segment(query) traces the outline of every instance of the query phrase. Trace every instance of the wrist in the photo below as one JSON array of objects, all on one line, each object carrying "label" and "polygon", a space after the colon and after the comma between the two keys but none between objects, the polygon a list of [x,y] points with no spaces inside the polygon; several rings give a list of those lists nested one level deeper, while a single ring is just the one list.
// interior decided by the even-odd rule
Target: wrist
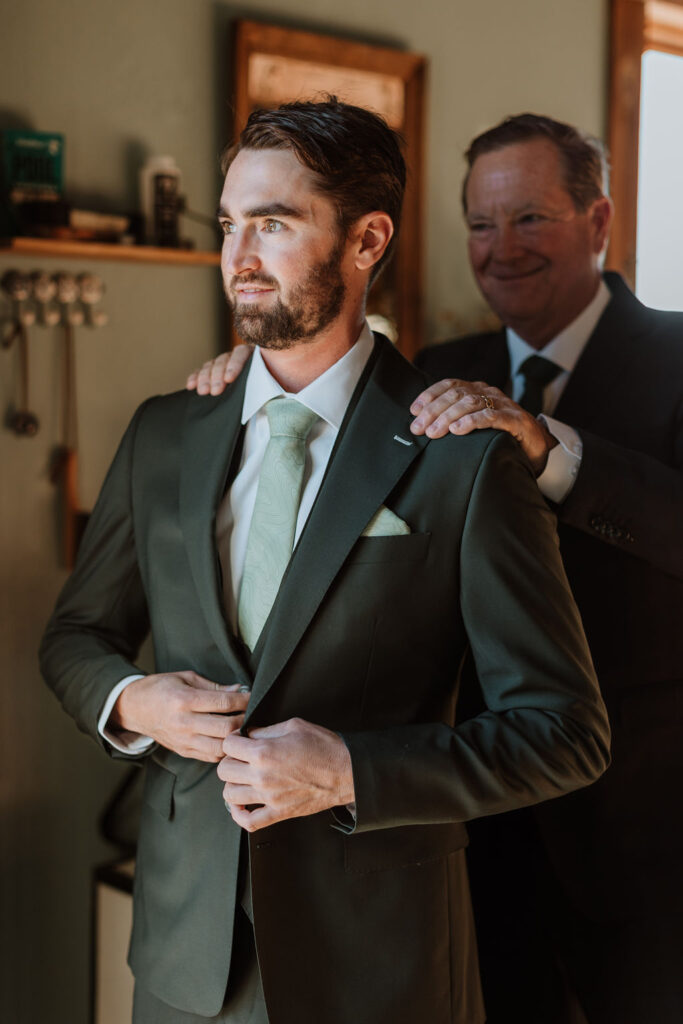
[{"label": "wrist", "polygon": [[546,467],[549,454],[559,443],[557,439],[549,430],[546,424],[543,420],[536,420],[539,431],[539,443],[538,448],[531,457],[530,460],[536,478],[542,475]]},{"label": "wrist", "polygon": [[139,697],[143,685],[149,677],[143,677],[130,682],[120,693],[109,715],[108,726],[114,730],[131,732],[147,735],[143,724],[138,719]]},{"label": "wrist", "polygon": [[355,792],[351,756],[348,748],[342,738],[338,737],[338,743],[336,761],[334,768],[337,784],[337,793],[336,806],[344,806],[355,803]]}]

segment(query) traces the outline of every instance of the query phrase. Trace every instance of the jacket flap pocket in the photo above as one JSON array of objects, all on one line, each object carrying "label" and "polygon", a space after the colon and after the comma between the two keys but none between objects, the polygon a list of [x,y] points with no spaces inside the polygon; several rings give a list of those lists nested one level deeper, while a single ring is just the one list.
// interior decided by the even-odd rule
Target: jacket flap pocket
[{"label": "jacket flap pocket", "polygon": [[173,811],[173,794],[176,778],[173,773],[159,765],[156,761],[148,760],[146,768],[146,775],[143,793],[143,800],[166,819],[171,819]]},{"label": "jacket flap pocket", "polygon": [[445,824],[401,826],[396,828],[380,829],[348,835],[344,839],[345,871],[363,873],[410,866],[441,858],[452,852],[464,848],[468,842],[467,832],[463,823],[446,823]]},{"label": "jacket flap pocket", "polygon": [[431,533],[414,533],[403,535],[375,536],[361,536],[350,553],[348,563],[406,562],[423,560],[426,555],[431,537]]}]

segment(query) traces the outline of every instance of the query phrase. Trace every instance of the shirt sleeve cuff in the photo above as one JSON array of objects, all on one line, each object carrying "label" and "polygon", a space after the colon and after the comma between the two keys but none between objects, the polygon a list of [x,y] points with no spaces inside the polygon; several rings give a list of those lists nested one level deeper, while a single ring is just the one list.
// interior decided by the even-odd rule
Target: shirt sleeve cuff
[{"label": "shirt sleeve cuff", "polygon": [[559,443],[549,453],[546,467],[537,480],[539,488],[545,497],[558,504],[565,500],[573,487],[581,465],[583,448],[581,438],[573,428],[548,416],[542,415],[539,418]]},{"label": "shirt sleeve cuff", "polygon": [[108,697],[98,721],[98,733],[113,747],[118,751],[125,754],[137,756],[150,752],[156,745],[154,739],[126,730],[113,730],[107,726],[109,717],[119,695],[129,684],[145,676],[139,674],[134,674],[124,678],[113,688]]},{"label": "shirt sleeve cuff", "polygon": [[342,806],[330,809],[334,820],[332,827],[345,834],[351,834],[355,828],[357,820],[356,811],[356,802]]}]

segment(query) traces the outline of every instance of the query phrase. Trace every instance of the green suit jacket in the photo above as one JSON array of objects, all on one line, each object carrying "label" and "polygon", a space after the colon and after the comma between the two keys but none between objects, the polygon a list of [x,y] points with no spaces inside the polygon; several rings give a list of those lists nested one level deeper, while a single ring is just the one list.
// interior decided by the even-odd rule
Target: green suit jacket
[{"label": "green suit jacket", "polygon": [[[122,442],[87,530],[75,572],[64,589],[43,641],[42,662],[46,679],[79,726],[98,740],[97,718],[114,683],[134,671],[137,647],[151,624],[157,671],[192,669],[223,684],[246,682],[253,687],[245,727],[301,717],[338,731],[351,749],[358,821],[345,829],[331,812],[273,825],[249,836],[255,935],[271,1024],[354,1024],[420,1020],[441,1024],[478,1019],[461,1005],[470,919],[458,896],[455,853],[466,845],[466,820],[553,797],[593,781],[608,764],[608,726],[580,623],[561,565],[554,524],[520,448],[505,434],[488,431],[433,442],[410,435],[408,406],[426,379],[380,337],[343,423],[324,481],[254,655],[254,678],[224,620],[214,521],[239,436],[244,378],[215,400],[184,392],[151,400],[138,410]],[[219,1012],[228,978],[241,832],[226,813],[214,767],[159,749],[146,759],[145,797],[137,862],[131,963],[139,982],[173,1006],[207,1016]],[[457,724],[457,672],[471,642],[488,709],[476,718]],[[410,535],[362,537],[363,529],[383,502],[411,526]]]}]

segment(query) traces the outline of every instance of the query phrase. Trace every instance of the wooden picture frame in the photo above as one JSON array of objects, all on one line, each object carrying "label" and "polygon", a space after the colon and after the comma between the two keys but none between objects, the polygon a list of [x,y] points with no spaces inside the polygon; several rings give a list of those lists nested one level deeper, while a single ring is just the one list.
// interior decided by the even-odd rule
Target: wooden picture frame
[{"label": "wooden picture frame", "polygon": [[395,328],[397,346],[410,359],[422,343],[422,229],[423,161],[423,117],[426,59],[418,54],[241,19],[235,24],[234,47],[234,138],[242,130],[249,114],[255,107],[275,107],[281,103],[299,99],[315,99],[326,93],[336,94],[342,100],[367,107],[383,115],[391,126],[400,132],[405,142],[404,153],[408,167],[408,178],[399,240],[393,259],[372,287],[368,300],[368,314],[383,317]]}]

